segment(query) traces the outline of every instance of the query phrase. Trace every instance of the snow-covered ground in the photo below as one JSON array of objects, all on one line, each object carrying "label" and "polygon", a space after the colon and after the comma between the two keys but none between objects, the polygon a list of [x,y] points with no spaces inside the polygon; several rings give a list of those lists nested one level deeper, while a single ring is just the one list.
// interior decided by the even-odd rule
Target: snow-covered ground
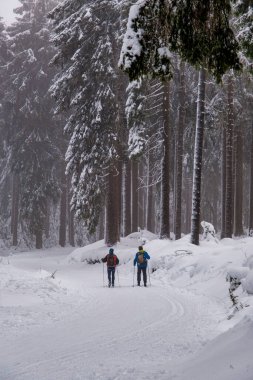
[{"label": "snow-covered ground", "polygon": [[[145,232],[141,238],[146,241],[145,248],[151,256],[149,267],[151,287],[133,287],[133,257],[140,242],[138,232],[122,240],[114,250],[121,262],[116,277],[116,286],[113,290],[106,287],[106,271],[101,262],[90,266],[89,261],[99,259],[109,251],[102,241],[74,250],[70,248],[11,254],[0,258],[0,321],[1,325],[0,380],[7,380],[161,380],[253,380],[253,374],[253,296],[247,292],[253,292],[253,238],[247,238],[238,240],[226,239],[220,242],[212,241],[202,241],[199,247],[191,245],[187,236],[178,241],[160,241],[152,234]],[[226,280],[227,274],[240,277],[242,283],[234,293],[238,298],[238,312],[233,306],[228,294],[229,284]]]}]

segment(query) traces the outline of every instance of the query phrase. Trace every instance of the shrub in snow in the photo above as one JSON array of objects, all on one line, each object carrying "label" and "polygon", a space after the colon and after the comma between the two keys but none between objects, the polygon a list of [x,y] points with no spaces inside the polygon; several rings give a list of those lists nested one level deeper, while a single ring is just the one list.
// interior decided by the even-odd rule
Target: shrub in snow
[{"label": "shrub in snow", "polygon": [[228,269],[227,276],[227,280],[229,280],[231,282],[232,279],[237,279],[239,281],[247,276],[249,272],[249,268],[245,267],[229,267]]},{"label": "shrub in snow", "polygon": [[[249,272],[249,268],[245,267],[230,267],[229,269],[228,267],[227,279],[230,283],[229,292],[230,298],[234,306],[238,304],[238,296],[234,295],[234,291],[243,283],[246,276],[246,279]],[[252,282],[252,291],[253,289],[253,280]]]},{"label": "shrub in snow", "polygon": [[211,240],[215,240],[215,231],[214,226],[210,223],[203,221],[202,220],[201,225],[203,229],[203,238],[208,241]]}]

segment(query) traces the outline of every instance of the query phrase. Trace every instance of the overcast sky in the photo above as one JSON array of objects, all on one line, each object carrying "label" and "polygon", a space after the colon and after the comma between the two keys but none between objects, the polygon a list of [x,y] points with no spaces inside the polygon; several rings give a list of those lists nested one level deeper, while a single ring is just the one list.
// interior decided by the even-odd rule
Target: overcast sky
[{"label": "overcast sky", "polygon": [[3,17],[4,21],[8,24],[10,24],[15,19],[15,15],[14,15],[12,10],[22,4],[17,0],[0,0],[0,17]]}]

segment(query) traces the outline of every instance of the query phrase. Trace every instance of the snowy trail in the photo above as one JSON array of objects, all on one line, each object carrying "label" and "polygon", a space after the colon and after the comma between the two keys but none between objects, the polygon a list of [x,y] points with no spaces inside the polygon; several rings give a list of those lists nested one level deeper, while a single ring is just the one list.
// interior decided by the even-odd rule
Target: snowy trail
[{"label": "snowy trail", "polygon": [[[4,348],[0,354],[0,380],[99,380],[174,379],[174,367],[197,350],[206,342],[206,337],[212,338],[217,335],[217,306],[202,296],[190,294],[183,290],[177,290],[156,280],[152,280],[152,287],[146,288],[132,287],[132,273],[125,265],[120,268],[120,287],[110,289],[102,287],[102,265],[98,264],[93,266],[85,265],[60,266],[56,277],[64,291],[59,293],[48,305],[47,293],[43,294],[43,304],[38,306],[38,322],[31,326],[22,325],[22,331],[10,334],[3,334],[1,341]],[[16,265],[31,270],[41,263],[22,260],[22,266],[17,259]],[[51,271],[56,267],[53,261],[44,265],[46,270]],[[28,308],[26,317],[30,317]],[[39,318],[39,311],[44,317]]]}]

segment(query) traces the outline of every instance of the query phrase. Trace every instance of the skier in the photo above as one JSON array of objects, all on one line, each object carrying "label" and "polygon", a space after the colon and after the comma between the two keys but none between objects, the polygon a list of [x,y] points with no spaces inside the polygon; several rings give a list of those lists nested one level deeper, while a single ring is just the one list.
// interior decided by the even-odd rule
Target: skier
[{"label": "skier", "polygon": [[145,251],[144,251],[142,246],[139,246],[138,251],[136,254],[134,261],[134,267],[137,263],[137,282],[138,286],[140,286],[141,278],[141,271],[143,274],[143,279],[144,285],[146,288],[147,284],[147,264],[148,264],[147,260],[151,259],[150,258],[149,254]]},{"label": "skier", "polygon": [[115,269],[118,264],[119,264],[119,260],[118,258],[114,253],[113,247],[109,249],[109,254],[107,254],[103,259],[102,257],[102,262],[107,263],[108,282],[108,287],[114,287],[115,275]]}]

